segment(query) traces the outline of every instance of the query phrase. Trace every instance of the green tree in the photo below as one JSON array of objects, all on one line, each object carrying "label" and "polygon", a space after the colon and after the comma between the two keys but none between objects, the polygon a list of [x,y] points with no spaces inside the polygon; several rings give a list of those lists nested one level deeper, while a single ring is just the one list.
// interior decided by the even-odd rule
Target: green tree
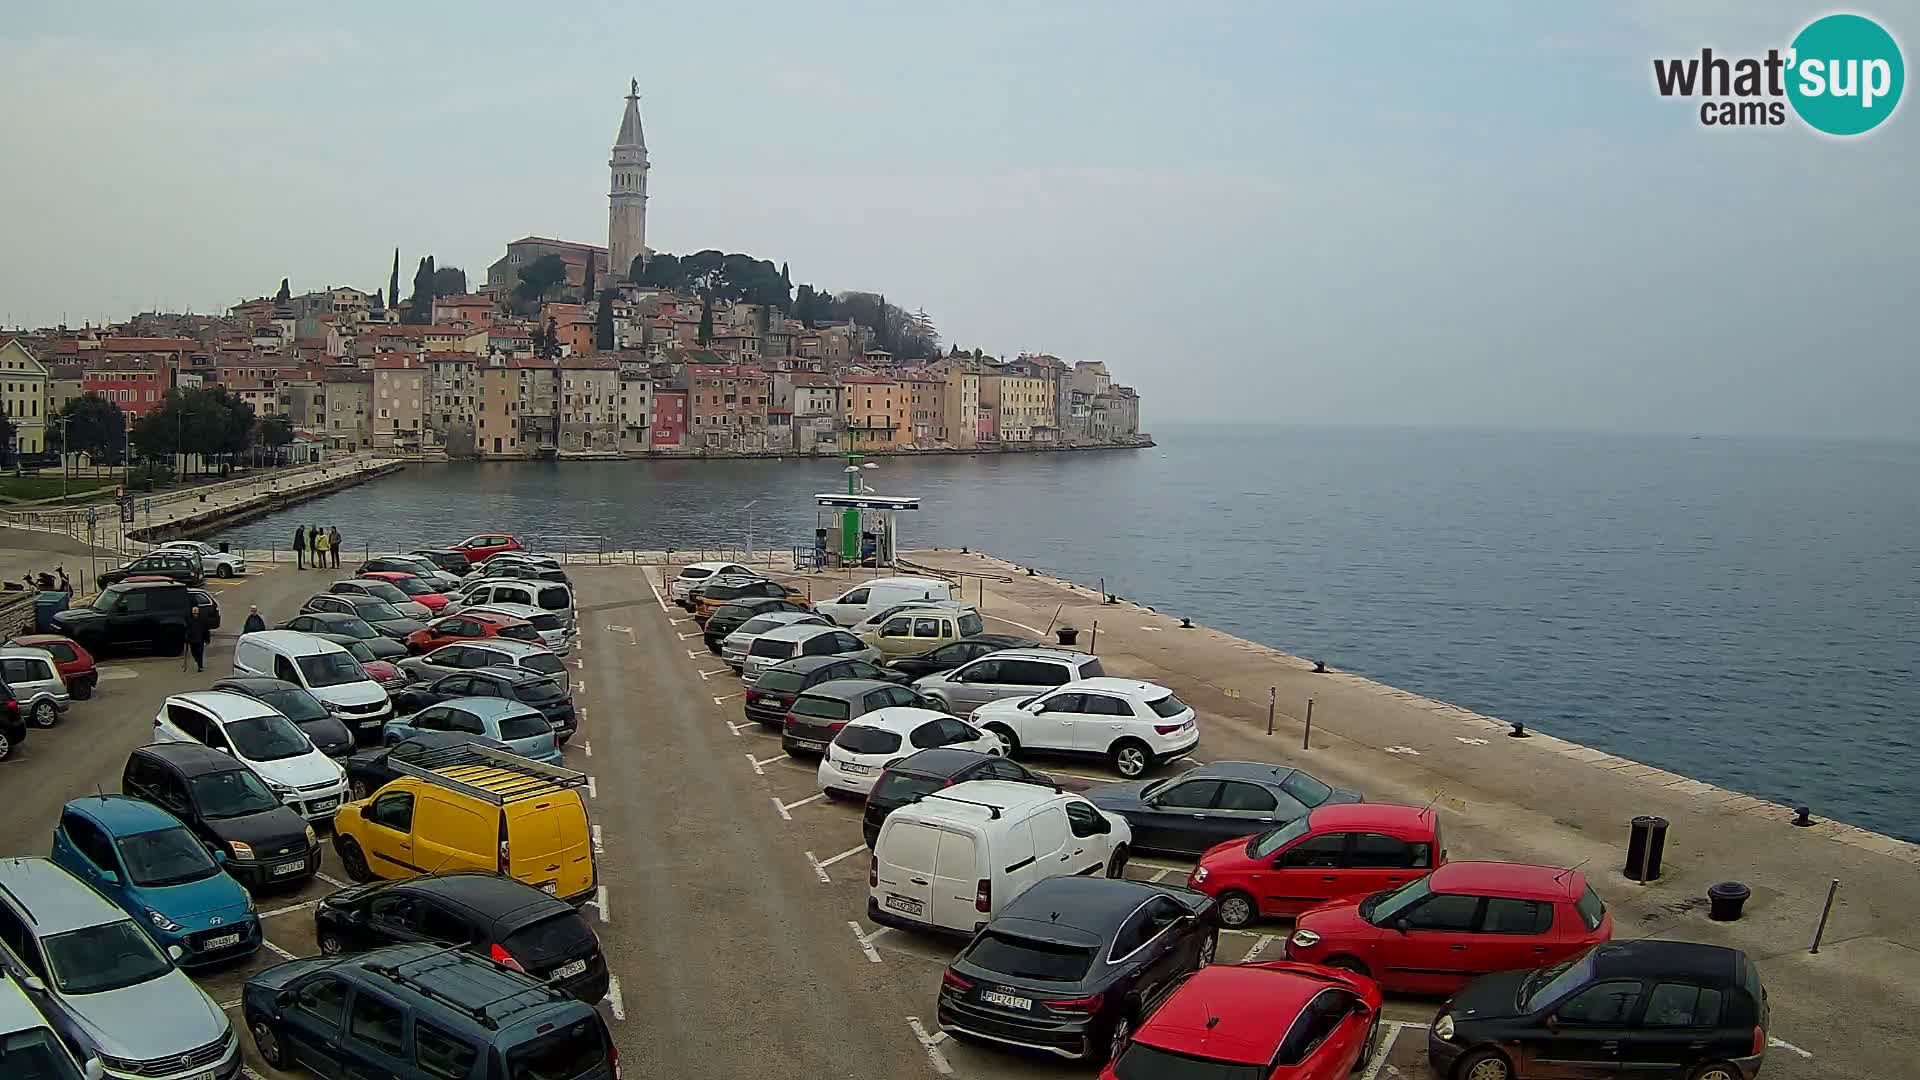
[{"label": "green tree", "polygon": [[439,268],[434,271],[432,293],[434,297],[466,294],[468,285],[465,271],[457,267],[448,266]]},{"label": "green tree", "polygon": [[95,464],[119,464],[122,456],[125,427],[125,417],[122,409],[96,392],[69,401],[59,413],[60,421],[57,426],[66,451],[86,454]]},{"label": "green tree", "polygon": [[[410,324],[419,324],[427,321],[421,317],[420,297],[430,289],[430,273],[427,260],[424,256],[418,261],[412,284],[412,293],[402,316],[402,322]],[[425,311],[430,319],[430,304]]]},{"label": "green tree", "polygon": [[17,459],[15,441],[17,434],[17,428],[12,419],[4,414],[0,414],[0,462],[10,466],[14,464]]},{"label": "green tree", "polygon": [[710,288],[702,291],[702,304],[697,336],[697,344],[703,347],[709,343],[713,329],[712,307],[713,292]]},{"label": "green tree", "polygon": [[615,349],[615,336],[613,310],[613,290],[607,290],[599,296],[595,322],[595,347],[597,351],[608,352]]},{"label": "green tree", "polygon": [[534,306],[542,302],[553,288],[566,279],[566,264],[560,256],[551,254],[540,257],[519,272],[520,279],[514,290],[515,296]]},{"label": "green tree", "polygon": [[397,308],[400,302],[399,255],[399,248],[395,246],[387,295],[393,305]]},{"label": "green tree", "polygon": [[277,462],[283,460],[283,450],[294,440],[294,430],[290,420],[281,416],[268,416],[260,420],[257,426],[257,434],[259,443],[271,451],[273,460]]},{"label": "green tree", "polygon": [[130,446],[134,455],[147,463],[163,463],[179,451],[181,445],[182,421],[175,393],[170,391],[167,398],[133,422],[130,433]]}]

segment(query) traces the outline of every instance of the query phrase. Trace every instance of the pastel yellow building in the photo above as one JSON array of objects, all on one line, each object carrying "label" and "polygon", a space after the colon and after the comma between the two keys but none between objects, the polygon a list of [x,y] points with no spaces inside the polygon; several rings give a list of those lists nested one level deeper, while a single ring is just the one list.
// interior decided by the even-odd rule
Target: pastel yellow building
[{"label": "pastel yellow building", "polygon": [[16,437],[15,449],[22,454],[39,454],[46,449],[45,430],[49,391],[49,371],[17,338],[0,347],[0,393],[0,407],[13,425]]}]

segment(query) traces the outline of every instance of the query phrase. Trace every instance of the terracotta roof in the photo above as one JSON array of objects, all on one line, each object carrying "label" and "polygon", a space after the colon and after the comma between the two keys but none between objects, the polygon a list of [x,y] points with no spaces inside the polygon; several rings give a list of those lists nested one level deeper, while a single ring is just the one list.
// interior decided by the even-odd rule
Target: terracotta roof
[{"label": "terracotta roof", "polygon": [[760,368],[743,365],[710,365],[690,364],[687,370],[690,375],[706,378],[766,378],[765,372]]},{"label": "terracotta roof", "polygon": [[532,244],[540,244],[558,247],[575,251],[589,251],[600,254],[606,254],[608,249],[600,246],[570,242],[551,238],[534,236],[530,235],[509,243],[507,247],[511,248],[516,246]]},{"label": "terracotta roof", "polygon": [[841,382],[846,384],[897,385],[899,381],[893,378],[869,375],[850,374],[841,376]]},{"label": "terracotta roof", "polygon": [[171,351],[196,350],[200,347],[196,340],[188,338],[136,337],[111,337],[102,339],[101,346],[105,351],[114,352]]},{"label": "terracotta roof", "polygon": [[559,359],[558,366],[564,370],[619,370],[618,360],[611,356],[588,355],[574,355]]},{"label": "terracotta roof", "polygon": [[423,370],[424,366],[422,362],[411,356],[377,356],[374,365],[374,370]]}]

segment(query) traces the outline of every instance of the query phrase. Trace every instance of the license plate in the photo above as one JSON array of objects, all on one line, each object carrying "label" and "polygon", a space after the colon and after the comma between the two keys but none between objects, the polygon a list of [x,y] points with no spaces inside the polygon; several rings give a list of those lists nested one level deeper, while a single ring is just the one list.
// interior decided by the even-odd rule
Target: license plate
[{"label": "license plate", "polygon": [[1033,1002],[1031,998],[995,991],[983,991],[979,994],[981,1002],[997,1005],[1008,1008],[1028,1011],[1032,1009]]},{"label": "license plate", "polygon": [[216,1074],[213,1070],[209,1070],[195,1075],[191,1080],[215,1080]]},{"label": "license plate", "polygon": [[361,729],[373,729],[383,727],[384,721],[377,718],[375,719],[360,721],[358,725]]},{"label": "license plate", "polygon": [[272,869],[272,875],[277,877],[298,872],[305,868],[305,860],[276,864]]},{"label": "license plate", "polygon": [[543,884],[539,887],[541,891],[551,896],[557,895],[557,882],[549,882]]},{"label": "license plate", "polygon": [[823,750],[825,746],[824,742],[816,740],[796,738],[791,740],[793,745],[799,748],[811,750]]},{"label": "license plate", "polygon": [[924,906],[921,901],[892,895],[888,895],[884,901],[885,907],[915,916],[921,916],[924,912]]},{"label": "license plate", "polygon": [[584,973],[587,967],[587,962],[584,958],[558,967],[551,973],[550,978],[559,979],[570,978]]},{"label": "license plate", "polygon": [[206,939],[203,948],[210,950],[215,950],[238,944],[243,939],[241,934],[235,933]]},{"label": "license plate", "polygon": [[332,797],[313,801],[310,805],[312,809],[316,812],[331,810],[337,806],[339,801],[338,797]]},{"label": "license plate", "polygon": [[867,775],[872,771],[870,766],[863,764],[851,762],[843,762],[838,764],[842,770],[851,775]]}]

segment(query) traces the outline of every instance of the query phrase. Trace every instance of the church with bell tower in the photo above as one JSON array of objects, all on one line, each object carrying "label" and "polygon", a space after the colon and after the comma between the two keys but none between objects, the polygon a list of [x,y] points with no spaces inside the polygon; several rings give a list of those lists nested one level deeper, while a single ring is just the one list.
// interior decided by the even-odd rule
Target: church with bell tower
[{"label": "church with bell tower", "polygon": [[631,81],[621,124],[610,156],[609,224],[608,243],[610,276],[616,281],[627,280],[634,257],[648,254],[646,243],[647,181],[650,166],[643,132],[636,79]]}]

